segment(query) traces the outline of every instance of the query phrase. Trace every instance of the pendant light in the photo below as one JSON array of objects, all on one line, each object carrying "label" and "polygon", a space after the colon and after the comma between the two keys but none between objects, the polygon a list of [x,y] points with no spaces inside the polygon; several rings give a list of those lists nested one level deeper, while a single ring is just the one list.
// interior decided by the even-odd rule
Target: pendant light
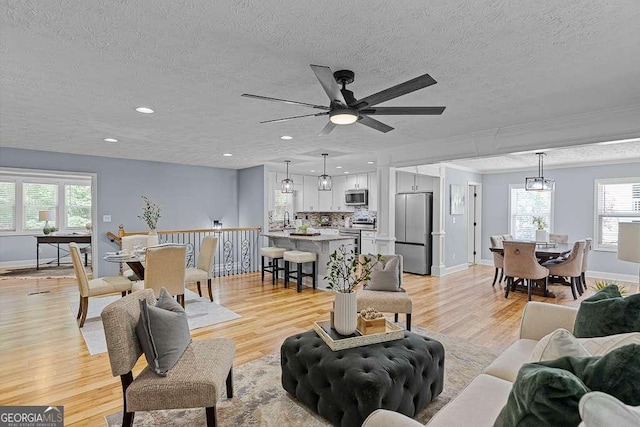
[{"label": "pendant light", "polygon": [[527,177],[525,180],[525,189],[528,191],[555,191],[555,180],[546,178],[544,178],[543,171],[543,157],[547,154],[543,152],[537,152],[539,165],[538,166],[538,177]]},{"label": "pendant light", "polygon": [[282,184],[281,188],[281,192],[284,193],[293,193],[294,189],[294,184],[293,180],[289,178],[288,169],[290,161],[291,160],[285,160],[286,166],[286,178],[280,183]]},{"label": "pendant light", "polygon": [[332,183],[331,176],[327,175],[326,172],[326,159],[328,155],[329,154],[322,154],[324,162],[324,171],[322,175],[318,176],[318,190],[321,191],[331,191],[332,187]]}]

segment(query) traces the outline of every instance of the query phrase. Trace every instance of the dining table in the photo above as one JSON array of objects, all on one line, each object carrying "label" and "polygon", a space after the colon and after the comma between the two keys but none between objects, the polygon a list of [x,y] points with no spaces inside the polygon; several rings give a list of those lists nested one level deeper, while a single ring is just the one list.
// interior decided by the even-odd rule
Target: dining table
[{"label": "dining table", "polygon": [[144,261],[144,255],[139,256],[134,254],[130,254],[126,256],[118,255],[106,255],[102,258],[107,262],[120,263],[126,263],[140,280],[144,280],[144,274],[145,270]]}]

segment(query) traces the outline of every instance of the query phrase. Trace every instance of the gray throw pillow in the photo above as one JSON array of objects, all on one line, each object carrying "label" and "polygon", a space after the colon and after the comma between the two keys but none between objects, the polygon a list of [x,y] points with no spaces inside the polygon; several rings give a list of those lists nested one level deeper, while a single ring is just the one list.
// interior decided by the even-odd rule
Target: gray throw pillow
[{"label": "gray throw pillow", "polygon": [[149,366],[157,375],[166,376],[168,372],[179,360],[191,341],[190,333],[186,313],[180,304],[172,298],[166,289],[162,288],[159,298],[155,306],[148,305],[145,299],[140,301],[141,315],[136,328],[136,333],[143,349]]},{"label": "gray throw pillow", "polygon": [[370,276],[370,281],[363,287],[368,290],[394,292],[402,291],[400,287],[399,256],[383,256],[381,262],[374,266]]}]

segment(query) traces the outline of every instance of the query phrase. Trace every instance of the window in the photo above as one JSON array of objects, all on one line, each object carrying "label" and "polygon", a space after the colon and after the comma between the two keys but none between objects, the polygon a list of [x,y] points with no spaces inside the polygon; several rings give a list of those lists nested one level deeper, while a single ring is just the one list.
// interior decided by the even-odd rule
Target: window
[{"label": "window", "polygon": [[596,180],[595,184],[596,190],[596,216],[595,221],[596,227],[595,234],[596,238],[595,241],[596,249],[605,250],[617,250],[618,226],[618,222],[640,221],[640,178],[627,178],[625,179],[610,179]]},{"label": "window", "polygon": [[49,226],[54,226],[62,231],[84,230],[87,223],[91,222],[92,214],[92,202],[91,177],[59,174],[48,172],[24,171],[17,169],[0,169],[0,234],[4,235],[21,234],[37,234],[42,232],[45,222],[39,220],[39,211],[53,211],[55,219],[49,222]]},{"label": "window", "polygon": [[550,231],[552,229],[553,197],[553,192],[526,191],[523,185],[510,185],[510,227],[509,232],[516,240],[528,240],[535,241],[535,231],[537,228],[533,222],[533,216],[540,216],[544,218],[547,225],[546,229]]},{"label": "window", "polygon": [[274,217],[271,219],[274,221],[284,221],[285,211],[289,212],[289,214],[293,214],[293,198],[291,193],[282,193],[280,189],[274,191]]}]

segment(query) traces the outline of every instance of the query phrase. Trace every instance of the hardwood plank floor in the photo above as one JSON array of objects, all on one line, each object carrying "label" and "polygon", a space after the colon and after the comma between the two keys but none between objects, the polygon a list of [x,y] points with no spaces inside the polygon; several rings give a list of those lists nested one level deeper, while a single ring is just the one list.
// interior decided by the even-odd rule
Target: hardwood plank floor
[{"label": "hardwood plank floor", "polygon": [[[64,405],[66,425],[88,426],[104,426],[103,416],[121,410],[121,391],[119,379],[111,375],[107,354],[89,356],[75,318],[77,307],[70,307],[69,303],[77,298],[77,284],[73,279],[0,279],[0,295],[4,304],[0,316],[0,404],[5,405]],[[526,294],[512,293],[505,299],[502,285],[491,286],[494,271],[492,267],[478,265],[443,278],[427,276],[404,275],[404,287],[413,299],[414,309],[412,320],[414,325],[465,339],[482,346],[504,349],[517,338],[520,316],[527,299]],[[222,336],[233,339],[237,347],[235,366],[240,365],[277,351],[285,337],[310,329],[313,321],[327,318],[333,299],[332,293],[307,288],[299,295],[294,288],[284,289],[281,282],[273,288],[269,279],[262,284],[259,272],[247,275],[214,279],[214,300],[243,316],[236,320],[192,331],[193,340]],[[569,287],[553,286],[557,299],[547,299],[534,296],[534,300],[574,306],[581,300],[573,301]],[[135,374],[146,365],[142,357],[135,370]],[[626,285],[630,292],[637,292],[637,285]]]}]

